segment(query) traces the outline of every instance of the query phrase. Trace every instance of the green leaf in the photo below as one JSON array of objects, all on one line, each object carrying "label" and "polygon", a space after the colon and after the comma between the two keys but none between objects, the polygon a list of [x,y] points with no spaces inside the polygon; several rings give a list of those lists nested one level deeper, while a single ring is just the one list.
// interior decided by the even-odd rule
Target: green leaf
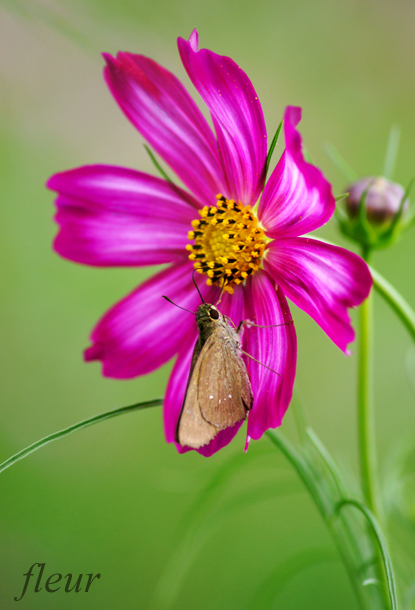
[{"label": "green leaf", "polygon": [[350,183],[356,182],[358,179],[358,175],[345,160],[332,143],[326,143],[325,150],[327,154],[340,173],[342,173],[345,179]]},{"label": "green leaf", "polygon": [[[335,486],[335,489],[339,498],[343,498],[347,497],[347,490],[340,472],[335,462],[326,448],[311,427],[306,427],[306,433],[314,448],[321,458],[327,469],[330,473]],[[341,516],[341,525],[344,530],[347,539],[355,561],[358,561],[361,556],[361,552],[354,533],[351,526],[346,519]]]},{"label": "green leaf", "polygon": [[405,600],[403,606],[403,610],[411,610],[413,602],[414,602],[415,598],[415,582],[413,582],[408,591],[406,595]]},{"label": "green leaf", "polygon": [[362,582],[362,586],[368,586],[373,585],[377,586],[381,585],[381,583],[378,579],[372,578],[368,578]]},{"label": "green leaf", "polygon": [[247,607],[247,610],[267,610],[275,605],[278,596],[290,580],[294,578],[300,572],[309,567],[321,563],[333,562],[337,559],[332,549],[314,549],[298,553],[281,563],[277,565],[261,584]]},{"label": "green leaf", "polygon": [[301,445],[303,445],[307,439],[306,433],[306,429],[308,426],[308,422],[306,412],[303,405],[303,401],[297,384],[294,385],[292,400],[291,399],[290,408],[293,413],[298,435]]},{"label": "green leaf", "polygon": [[314,500],[323,516],[327,517],[329,512],[316,487],[316,478],[308,463],[303,457],[282,434],[274,430],[268,430],[266,433],[273,444],[277,446],[291,463],[297,471],[298,474]]},{"label": "green leaf", "polygon": [[336,202],[340,201],[348,197],[349,195],[349,193],[347,192],[345,193],[343,193],[335,197],[334,198]]},{"label": "green leaf", "polygon": [[397,315],[407,329],[415,342],[415,312],[400,294],[381,274],[376,271],[373,267],[369,266],[370,271],[373,279],[375,288],[378,292],[390,306]]},{"label": "green leaf", "polygon": [[[267,434],[272,441],[284,454],[294,467],[310,493],[320,512],[333,539],[348,575],[360,608],[364,610],[367,606],[367,602],[362,585],[362,579],[367,579],[372,577],[373,558],[376,550],[375,541],[368,537],[365,531],[356,533],[344,516],[337,514],[336,509],[340,502],[346,499],[343,495],[343,483],[331,457],[314,434],[308,435],[323,462],[336,481],[334,489],[325,473],[320,469],[317,461],[304,449],[299,453],[279,432],[267,430]],[[372,594],[382,596],[383,590]],[[370,552],[370,560],[367,555],[368,548]]]},{"label": "green leaf", "polygon": [[394,577],[392,564],[386,542],[381,529],[376,519],[369,509],[363,504],[357,500],[343,499],[337,504],[337,511],[339,511],[345,506],[350,506],[355,508],[363,514],[369,523],[379,546],[384,564],[387,580],[388,588],[391,604],[391,610],[398,610],[398,606],[395,581]]},{"label": "green leaf", "polygon": [[405,366],[406,374],[407,378],[412,390],[415,392],[415,348],[412,344],[408,349],[405,360]]},{"label": "green leaf", "polygon": [[138,410],[141,410],[155,406],[159,406],[163,404],[163,398],[159,398],[153,400],[115,409],[89,418],[62,430],[54,433],[32,444],[6,460],[0,466],[0,472],[1,472],[40,448],[54,441],[59,440],[76,431],[95,424],[105,420]]},{"label": "green leaf", "polygon": [[403,224],[403,230],[405,230],[405,231],[415,226],[415,212],[413,211],[412,210],[408,218],[407,216]]},{"label": "green leaf", "polygon": [[283,125],[283,120],[282,120],[279,125],[274,136],[269,149],[266,160],[266,172],[265,176],[267,175],[271,159],[273,153],[279,138],[280,133]]},{"label": "green leaf", "polygon": [[148,146],[144,144],[144,147],[150,158],[152,162],[157,170],[165,180],[173,184],[173,182],[166,173],[160,165],[157,160],[155,156],[151,150]]},{"label": "green leaf", "polygon": [[50,6],[43,6],[40,2],[28,0],[2,0],[6,8],[12,12],[23,18],[42,22],[52,30],[65,37],[70,40],[84,51],[91,55],[95,59],[100,59],[96,49],[96,43],[78,27],[70,23],[70,18],[61,15],[59,9],[51,4]]},{"label": "green leaf", "polygon": [[345,229],[349,220],[348,216],[347,215],[340,207],[341,206],[336,206],[335,210],[334,211],[334,216],[338,223],[341,231],[347,234],[347,229]]},{"label": "green leaf", "polygon": [[312,156],[310,152],[307,148],[303,146],[303,155],[306,162],[310,164],[315,165],[315,163]]},{"label": "green leaf", "polygon": [[[174,603],[182,587],[191,566],[207,541],[219,526],[229,517],[233,518],[243,508],[251,504],[297,491],[298,488],[292,480],[283,480],[279,479],[276,486],[275,481],[265,486],[260,484],[253,488],[251,484],[248,490],[233,495],[227,500],[223,501],[226,490],[230,488],[233,479],[238,472],[247,468],[247,455],[238,453],[227,460],[219,468],[206,487],[199,496],[189,511],[184,516],[182,525],[179,529],[179,541],[174,551],[162,573],[154,591],[153,605],[158,608],[167,609]],[[268,452],[265,446],[260,444],[256,449],[256,457]]]},{"label": "green leaf", "polygon": [[327,450],[314,431],[309,427],[306,430],[306,434],[319,454],[323,460],[326,466],[331,474],[336,486],[339,496],[342,497],[346,495],[346,490],[341,476],[336,464],[331,456]]},{"label": "green leaf", "polygon": [[394,172],[397,155],[399,147],[400,135],[401,131],[399,126],[393,125],[390,130],[386,152],[385,157],[383,172],[383,176],[388,179],[392,181]]}]

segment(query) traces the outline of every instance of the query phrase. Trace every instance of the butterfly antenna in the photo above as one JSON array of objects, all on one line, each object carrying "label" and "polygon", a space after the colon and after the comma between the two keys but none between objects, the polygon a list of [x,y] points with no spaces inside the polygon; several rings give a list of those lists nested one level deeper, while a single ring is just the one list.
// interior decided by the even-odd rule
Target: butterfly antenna
[{"label": "butterfly antenna", "polygon": [[216,303],[215,302],[215,306],[219,305],[219,304],[221,301],[223,295],[224,289],[226,285],[226,277],[224,274],[223,279],[223,283],[219,297]]},{"label": "butterfly antenna", "polygon": [[163,295],[162,298],[163,298],[170,303],[179,308],[185,311],[193,314],[196,315],[196,312],[194,312],[185,308],[182,307],[173,302],[171,299],[166,296]]},{"label": "butterfly antenna", "polygon": [[271,368],[267,365],[261,362],[252,356],[248,353],[241,349],[240,352],[258,364],[269,370],[275,374],[281,377],[283,376],[278,372]]},{"label": "butterfly antenna", "polygon": [[251,327],[262,328],[260,329],[274,328],[284,326],[291,324],[294,324],[294,320],[292,319],[286,322],[274,325],[259,325],[254,323],[249,320],[245,320],[240,324],[245,324],[248,328]]},{"label": "butterfly antenna", "polygon": [[193,282],[199,295],[201,299],[203,304],[205,304],[205,302],[197,284],[195,280],[195,270],[193,270],[192,277]]}]

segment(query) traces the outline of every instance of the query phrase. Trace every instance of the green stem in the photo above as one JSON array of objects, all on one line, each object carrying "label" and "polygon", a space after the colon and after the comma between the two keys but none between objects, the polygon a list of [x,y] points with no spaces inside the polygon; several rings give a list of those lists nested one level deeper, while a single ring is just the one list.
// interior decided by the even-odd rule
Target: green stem
[{"label": "green stem", "polygon": [[164,398],[159,398],[154,400],[115,409],[89,418],[62,430],[54,433],[38,441],[27,447],[0,464],[0,473],[20,460],[26,457],[43,446],[53,441],[58,440],[78,430],[95,424],[105,420],[137,410],[162,405]]},{"label": "green stem", "polygon": [[[377,475],[377,461],[375,435],[375,419],[373,395],[373,290],[368,298],[363,302],[359,309],[358,373],[358,438],[361,482],[364,498],[368,508],[380,524],[383,520]],[[385,606],[388,605],[382,565],[382,557],[378,553],[378,562],[376,567],[377,577],[382,583],[382,590]],[[362,255],[367,263],[370,256],[370,248],[362,248]],[[369,534],[373,538],[371,530]]]},{"label": "green stem", "polygon": [[361,305],[359,311],[359,335],[358,358],[358,429],[361,481],[365,500],[372,513],[379,519],[378,497],[376,473],[376,456],[374,422],[373,391],[373,329],[372,325],[373,311],[373,297],[371,294]]}]

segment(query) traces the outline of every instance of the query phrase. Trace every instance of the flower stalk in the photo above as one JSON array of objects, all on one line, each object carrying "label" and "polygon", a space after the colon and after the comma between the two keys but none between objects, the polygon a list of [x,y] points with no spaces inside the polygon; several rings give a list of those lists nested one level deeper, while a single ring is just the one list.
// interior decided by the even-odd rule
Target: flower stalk
[{"label": "flower stalk", "polygon": [[[373,349],[374,343],[373,330],[373,290],[359,308],[358,372],[358,437],[360,472],[363,495],[366,504],[369,510],[374,516],[378,523],[382,523],[382,511],[377,474],[377,464],[374,405],[373,394]],[[378,578],[382,583],[381,589],[385,602],[385,606],[389,607],[386,601],[387,589],[384,582],[384,574],[381,564],[382,559],[378,550],[378,562],[376,570]],[[362,256],[366,262],[369,262],[370,254],[370,248],[362,247]],[[369,530],[369,534],[373,539],[373,532]],[[373,540],[376,549],[376,540]]]},{"label": "flower stalk", "polygon": [[358,430],[361,479],[364,497],[371,512],[379,519],[378,495],[376,474],[377,466],[375,443],[373,389],[373,295],[369,295],[359,308],[359,335],[358,358]]}]

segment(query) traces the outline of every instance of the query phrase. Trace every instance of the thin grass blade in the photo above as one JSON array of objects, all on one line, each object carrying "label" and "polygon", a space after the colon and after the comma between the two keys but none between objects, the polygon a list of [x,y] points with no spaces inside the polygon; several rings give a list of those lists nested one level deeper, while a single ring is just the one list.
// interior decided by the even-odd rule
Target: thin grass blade
[{"label": "thin grass blade", "polygon": [[53,441],[59,440],[78,430],[112,418],[138,410],[143,410],[151,407],[163,405],[163,398],[159,398],[153,400],[115,409],[89,418],[62,430],[56,432],[41,439],[15,454],[0,464],[0,473],[27,456]]}]

